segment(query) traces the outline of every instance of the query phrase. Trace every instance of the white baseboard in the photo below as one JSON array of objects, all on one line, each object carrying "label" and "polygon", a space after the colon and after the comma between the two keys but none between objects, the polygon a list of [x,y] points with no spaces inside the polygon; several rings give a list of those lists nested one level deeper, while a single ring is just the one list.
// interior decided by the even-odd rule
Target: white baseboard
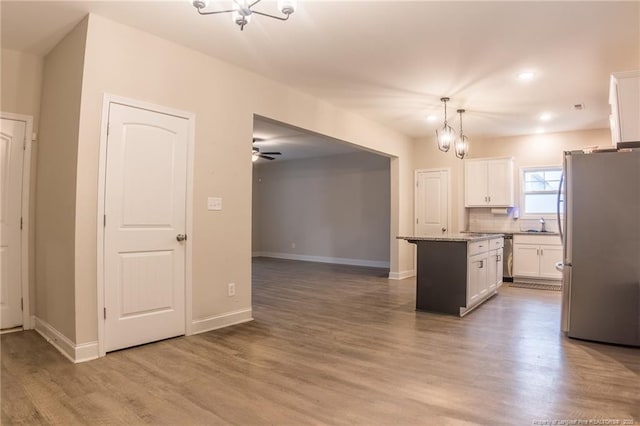
[{"label": "white baseboard", "polygon": [[199,320],[192,321],[191,332],[192,335],[206,332],[229,326],[251,321],[253,320],[252,314],[252,310],[250,309],[245,309],[213,316]]},{"label": "white baseboard", "polygon": [[388,278],[392,280],[402,280],[408,278],[413,277],[416,275],[415,270],[409,270],[405,271],[395,272],[390,272]]},{"label": "white baseboard", "polygon": [[307,255],[271,252],[253,252],[252,257],[265,257],[282,259],[304,261],[323,263],[347,265],[381,268],[389,268],[390,264],[386,261],[376,261],[360,259],[340,258]]},{"label": "white baseboard", "polygon": [[77,345],[48,323],[40,318],[34,317],[35,329],[40,335],[62,353],[66,358],[75,363],[83,362],[95,359],[99,357],[98,346],[98,342],[91,342]]}]

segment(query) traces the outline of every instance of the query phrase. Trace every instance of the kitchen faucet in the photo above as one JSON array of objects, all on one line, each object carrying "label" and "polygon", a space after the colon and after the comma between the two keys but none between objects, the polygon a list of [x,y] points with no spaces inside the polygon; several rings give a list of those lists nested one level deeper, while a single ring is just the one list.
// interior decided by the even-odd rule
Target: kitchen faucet
[{"label": "kitchen faucet", "polygon": [[539,221],[541,225],[541,228],[540,232],[547,232],[546,229],[546,223],[544,218],[542,216]]}]

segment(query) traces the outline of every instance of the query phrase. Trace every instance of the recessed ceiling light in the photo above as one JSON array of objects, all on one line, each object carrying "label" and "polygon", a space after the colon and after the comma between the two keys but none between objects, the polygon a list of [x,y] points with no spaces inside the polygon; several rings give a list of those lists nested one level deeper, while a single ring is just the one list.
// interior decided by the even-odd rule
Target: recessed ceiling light
[{"label": "recessed ceiling light", "polygon": [[432,122],[436,121],[437,119],[437,117],[435,115],[431,114],[427,116],[427,121]]},{"label": "recessed ceiling light", "polygon": [[523,81],[528,81],[532,80],[535,76],[535,73],[532,71],[524,71],[517,74],[517,76],[518,80]]},{"label": "recessed ceiling light", "polygon": [[539,119],[542,121],[549,121],[552,117],[551,113],[545,112],[541,114],[540,113]]}]

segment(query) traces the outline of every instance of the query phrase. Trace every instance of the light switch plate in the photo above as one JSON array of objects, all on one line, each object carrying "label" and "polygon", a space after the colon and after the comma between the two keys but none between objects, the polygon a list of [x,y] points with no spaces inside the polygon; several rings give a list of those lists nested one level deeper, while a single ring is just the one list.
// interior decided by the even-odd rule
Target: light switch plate
[{"label": "light switch plate", "polygon": [[208,206],[208,210],[213,211],[217,211],[222,210],[222,198],[218,197],[208,197],[208,201],[207,206]]}]

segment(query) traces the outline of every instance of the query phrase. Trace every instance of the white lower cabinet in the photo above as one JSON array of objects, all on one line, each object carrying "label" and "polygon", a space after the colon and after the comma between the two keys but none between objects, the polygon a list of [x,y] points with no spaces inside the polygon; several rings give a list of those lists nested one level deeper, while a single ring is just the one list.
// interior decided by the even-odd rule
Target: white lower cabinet
[{"label": "white lower cabinet", "polygon": [[562,273],[556,270],[555,266],[557,262],[562,261],[563,255],[563,250],[562,246],[550,245],[542,245],[540,248],[540,277],[547,279],[562,280]]},{"label": "white lower cabinet", "polygon": [[467,307],[471,307],[497,291],[502,282],[503,276],[503,246],[504,242],[503,238],[496,238],[479,242],[469,243],[467,263]]},{"label": "white lower cabinet", "polygon": [[498,289],[502,285],[503,279],[503,248],[490,250],[488,258],[488,289],[490,292]]},{"label": "white lower cabinet", "polygon": [[515,278],[531,278],[541,280],[562,280],[562,273],[555,270],[555,263],[562,261],[563,249],[559,237],[552,235],[514,235],[513,262],[513,274]]},{"label": "white lower cabinet", "polygon": [[488,276],[487,271],[487,267],[488,253],[483,253],[481,254],[475,255],[468,258],[468,267],[467,265],[468,277],[467,306],[473,305],[481,300],[486,294],[488,290],[487,281]]}]

